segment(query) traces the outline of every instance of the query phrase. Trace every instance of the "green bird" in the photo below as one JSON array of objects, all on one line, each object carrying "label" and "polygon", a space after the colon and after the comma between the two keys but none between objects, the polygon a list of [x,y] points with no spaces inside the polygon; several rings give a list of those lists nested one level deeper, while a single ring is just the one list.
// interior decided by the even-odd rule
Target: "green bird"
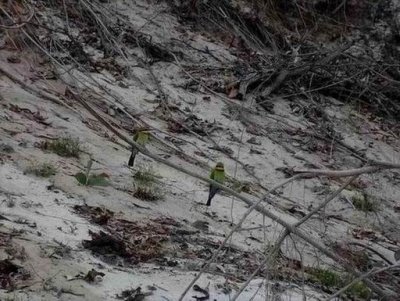
[{"label": "green bird", "polygon": [[[140,145],[143,146],[148,142],[150,136],[150,132],[147,130],[141,130],[137,131],[133,138],[134,141]],[[136,147],[132,146],[132,151],[127,165],[132,167],[134,165],[134,161],[136,156],[139,152],[139,151]]]},{"label": "green bird", "polygon": [[[219,183],[223,184],[225,179],[225,175],[224,166],[222,162],[218,162],[216,165],[216,166],[212,171],[209,178]],[[212,184],[210,184],[209,193],[208,199],[206,205],[209,206],[211,205],[211,201],[216,194],[216,192],[217,194],[220,190],[221,189]]]}]

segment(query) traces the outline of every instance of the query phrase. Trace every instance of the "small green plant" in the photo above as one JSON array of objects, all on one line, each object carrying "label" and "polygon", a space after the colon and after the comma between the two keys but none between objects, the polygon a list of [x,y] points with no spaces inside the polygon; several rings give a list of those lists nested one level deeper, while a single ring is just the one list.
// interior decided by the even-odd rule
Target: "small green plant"
[{"label": "small green plant", "polygon": [[109,185],[107,178],[109,176],[103,173],[99,174],[91,174],[91,168],[93,163],[93,159],[90,157],[87,164],[85,171],[85,173],[81,172],[77,173],[75,177],[80,184],[87,186],[105,186]]},{"label": "small green plant", "polygon": [[74,138],[68,137],[63,137],[55,140],[46,144],[46,148],[60,156],[67,157],[74,157],[78,158],[80,154],[81,150],[81,146],[79,140]]},{"label": "small green plant", "polygon": [[327,287],[336,287],[340,286],[341,282],[341,278],[339,274],[336,273],[329,270],[317,268],[312,268],[314,269],[311,269],[309,273],[310,273],[313,280],[318,283]]},{"label": "small green plant", "polygon": [[75,175],[75,177],[79,183],[86,186],[105,186],[109,185],[109,183],[107,179],[107,175],[103,174],[95,174],[91,175],[88,177],[82,172],[80,172]]},{"label": "small green plant", "polygon": [[148,201],[156,201],[162,198],[161,192],[158,187],[150,186],[145,186],[139,185],[141,186],[137,186],[133,195],[137,198]]},{"label": "small green plant", "polygon": [[133,175],[134,181],[135,190],[133,195],[138,198],[143,200],[150,201],[155,201],[161,199],[162,195],[157,183],[157,177],[151,167],[144,167],[139,170]]},{"label": "small green plant", "polygon": [[347,294],[353,297],[356,297],[362,300],[369,300],[372,295],[372,293],[370,289],[362,282],[361,281],[352,285],[346,292]]},{"label": "small green plant", "polygon": [[[328,288],[335,288],[342,287],[352,281],[352,276],[347,274],[341,275],[332,271],[326,269],[316,268],[312,268],[308,273],[310,274],[314,282],[318,283]],[[361,281],[354,284],[347,289],[345,293],[350,297],[357,300],[369,300],[372,294],[371,290]]]},{"label": "small green plant", "polygon": [[25,172],[29,174],[33,174],[40,177],[49,177],[56,174],[57,170],[55,166],[49,163],[43,163],[41,164],[34,164],[28,167],[25,171]]},{"label": "small green plant", "polygon": [[146,167],[148,168],[142,168],[136,172],[133,176],[134,180],[139,184],[143,184],[144,185],[149,184],[153,184],[157,181],[156,180],[157,177],[153,171],[150,167]]},{"label": "small green plant", "polygon": [[353,204],[356,209],[365,212],[376,212],[379,210],[379,206],[378,202],[364,193],[359,193],[354,194],[351,198]]}]

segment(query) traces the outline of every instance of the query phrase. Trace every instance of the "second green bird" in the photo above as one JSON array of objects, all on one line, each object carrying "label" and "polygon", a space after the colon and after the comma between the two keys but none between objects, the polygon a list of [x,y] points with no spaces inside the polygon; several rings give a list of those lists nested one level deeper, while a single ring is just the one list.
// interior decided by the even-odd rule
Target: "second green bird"
[{"label": "second green bird", "polygon": [[[148,130],[138,130],[134,136],[133,140],[140,145],[143,146],[147,143],[149,139],[150,133]],[[136,147],[132,146],[132,151],[128,162],[128,166],[133,166],[135,158],[139,151]]]},{"label": "second green bird", "polygon": [[[222,162],[218,162],[215,167],[212,171],[210,175],[210,179],[215,181],[221,184],[223,184],[225,179],[225,174],[224,165]],[[211,205],[211,201],[216,194],[220,191],[220,188],[219,188],[212,184],[210,184],[209,195],[206,205],[209,206]]]}]

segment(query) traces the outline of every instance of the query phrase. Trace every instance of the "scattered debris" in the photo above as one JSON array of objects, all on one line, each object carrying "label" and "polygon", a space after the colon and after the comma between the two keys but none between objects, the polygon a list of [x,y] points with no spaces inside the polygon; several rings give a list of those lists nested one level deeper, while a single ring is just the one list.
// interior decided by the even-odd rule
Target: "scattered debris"
[{"label": "scattered debris", "polygon": [[104,273],[96,271],[97,270],[93,269],[89,271],[88,272],[83,278],[86,281],[90,283],[97,283],[101,282],[103,278],[105,275]]},{"label": "scattered debris", "polygon": [[248,143],[256,145],[261,145],[261,143],[257,138],[253,136],[254,137],[252,137],[246,141],[248,142]]},{"label": "scattered debris", "polygon": [[368,255],[365,251],[361,250],[361,251],[350,248],[349,246],[343,243],[344,244],[335,244],[333,247],[334,251],[358,269],[362,271],[367,271],[370,266],[370,261]]},{"label": "scattered debris", "polygon": [[230,148],[226,146],[210,146],[209,149],[211,149],[216,150],[231,156],[234,154],[234,151]]},{"label": "scattered debris", "polygon": [[13,104],[10,104],[10,110],[13,112],[23,115],[23,117],[28,118],[26,119],[32,120],[36,122],[44,125],[47,126],[51,125],[51,123],[46,121],[48,117],[44,117],[40,111],[34,112],[26,108],[22,108],[17,105]]},{"label": "scattered debris", "polygon": [[93,207],[86,205],[74,205],[74,210],[79,214],[84,216],[88,218],[93,222],[100,225],[106,225],[109,219],[113,217],[115,213],[105,208],[99,207]]},{"label": "scattered debris", "polygon": [[205,221],[198,220],[194,222],[193,221],[192,226],[199,230],[207,232],[209,229],[209,223],[206,221]]},{"label": "scattered debris", "polygon": [[9,260],[5,259],[0,261],[0,289],[5,289],[10,290],[14,289],[19,282],[30,278],[30,273],[20,266],[17,265],[13,263]]},{"label": "scattered debris", "polygon": [[198,301],[210,300],[209,299],[209,292],[205,289],[202,288],[196,284],[193,287],[193,289],[194,291],[202,293],[205,296],[199,296],[201,297],[195,296],[193,296],[194,299]]},{"label": "scattered debris", "polygon": [[120,299],[126,301],[141,301],[145,300],[146,297],[151,295],[154,294],[150,291],[151,292],[142,292],[142,290],[140,286],[135,289],[130,289],[122,291],[121,294],[117,295],[117,299]]},{"label": "scattered debris", "polygon": [[7,61],[13,64],[17,64],[21,62],[21,59],[16,55],[10,55],[7,57]]},{"label": "scattered debris", "polygon": [[377,239],[377,236],[375,231],[366,229],[359,228],[352,230],[353,237],[357,239],[364,239],[373,240]]},{"label": "scattered debris", "polygon": [[11,153],[15,152],[14,148],[7,144],[3,143],[1,143],[0,146],[0,152],[3,153],[11,154]]},{"label": "scattered debris", "polygon": [[306,214],[303,210],[297,209],[301,207],[298,207],[300,206],[294,205],[292,206],[288,209],[287,210],[288,212],[292,214],[297,215],[300,217],[302,217],[306,216]]},{"label": "scattered debris", "polygon": [[263,152],[254,148],[250,148],[250,149],[249,153],[252,154],[263,154]]},{"label": "scattered debris", "polygon": [[201,136],[206,136],[211,134],[215,131],[223,129],[219,124],[215,122],[211,123],[206,120],[203,120],[195,115],[191,114],[182,120],[168,119],[168,128],[170,132],[177,133],[188,133],[193,132]]}]

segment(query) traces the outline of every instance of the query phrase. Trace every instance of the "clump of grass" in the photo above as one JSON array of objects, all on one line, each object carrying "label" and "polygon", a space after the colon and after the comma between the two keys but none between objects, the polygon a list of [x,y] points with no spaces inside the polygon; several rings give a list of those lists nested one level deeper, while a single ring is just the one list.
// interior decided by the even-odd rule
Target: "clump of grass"
[{"label": "clump of grass", "polygon": [[43,163],[41,164],[35,164],[28,167],[25,171],[25,172],[29,174],[33,174],[39,177],[49,177],[56,174],[57,170],[55,166],[50,163]]},{"label": "clump of grass", "polygon": [[77,139],[69,137],[62,137],[57,139],[46,144],[45,148],[48,149],[53,152],[60,156],[67,157],[74,157],[79,158],[80,153],[81,151],[81,147],[79,139]]},{"label": "clump of grass", "polygon": [[161,199],[162,197],[161,191],[157,183],[157,176],[151,168],[152,167],[144,167],[139,170],[133,175],[134,181],[135,190],[133,195],[138,198],[143,200],[150,201],[155,201]]},{"label": "clump of grass", "polygon": [[329,288],[334,287],[339,287],[341,283],[341,279],[340,275],[336,273],[329,270],[317,268],[312,268],[314,269],[311,269],[309,273],[310,273],[312,278],[315,282],[319,283],[324,286]]},{"label": "clump of grass", "polygon": [[379,210],[379,206],[378,202],[364,193],[355,193],[351,198],[353,204],[356,209],[365,212],[376,212]]}]

